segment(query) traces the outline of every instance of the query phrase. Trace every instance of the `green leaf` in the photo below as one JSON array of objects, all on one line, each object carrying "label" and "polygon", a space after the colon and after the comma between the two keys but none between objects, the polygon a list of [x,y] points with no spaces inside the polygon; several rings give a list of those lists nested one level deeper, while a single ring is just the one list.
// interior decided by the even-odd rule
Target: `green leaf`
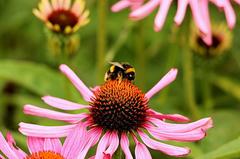
[{"label": "green leaf", "polygon": [[42,64],[39,64],[31,62],[12,60],[0,60],[0,79],[3,79],[8,80],[14,82],[23,87],[26,88],[37,95],[43,96],[44,95],[50,95],[60,97],[62,97],[66,99],[77,99],[78,102],[79,100],[79,94],[76,90],[71,84],[69,80],[64,77],[58,70],[58,72]]},{"label": "green leaf", "polygon": [[195,158],[198,159],[228,159],[238,157],[240,156],[240,137],[236,139],[226,144],[225,144],[219,148],[202,156]]},{"label": "green leaf", "polygon": [[212,83],[227,93],[231,94],[234,97],[239,100],[240,100],[240,83],[238,83],[234,80],[228,77],[221,76],[217,75],[214,75],[211,79]]}]

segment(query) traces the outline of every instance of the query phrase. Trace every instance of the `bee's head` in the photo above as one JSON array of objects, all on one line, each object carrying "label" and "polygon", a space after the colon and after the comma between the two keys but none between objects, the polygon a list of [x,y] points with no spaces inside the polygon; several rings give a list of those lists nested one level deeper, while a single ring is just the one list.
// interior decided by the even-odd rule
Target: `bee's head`
[{"label": "bee's head", "polygon": [[131,65],[127,64],[123,64],[122,66],[124,67],[124,74],[125,78],[131,81],[133,81],[135,78],[135,70]]}]

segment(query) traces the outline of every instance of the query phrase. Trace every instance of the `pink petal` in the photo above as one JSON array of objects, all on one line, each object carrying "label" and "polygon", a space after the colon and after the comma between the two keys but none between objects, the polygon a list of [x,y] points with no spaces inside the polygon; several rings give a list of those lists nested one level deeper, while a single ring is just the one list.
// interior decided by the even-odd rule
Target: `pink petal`
[{"label": "pink petal", "polygon": [[152,149],[161,151],[162,152],[168,155],[172,156],[176,156],[181,157],[179,156],[184,156],[190,153],[190,149],[186,148],[179,147],[166,144],[156,141],[150,138],[146,134],[141,131],[138,131],[139,134],[141,138],[146,145]]},{"label": "pink petal", "polygon": [[90,106],[80,104],[76,103],[70,101],[55,97],[49,96],[45,96],[41,98],[43,99],[42,100],[47,104],[53,107],[58,108],[64,110],[75,110],[89,108]]},{"label": "pink petal", "polygon": [[[207,28],[211,28],[210,19],[210,17],[208,7],[208,0],[201,0],[200,2],[199,0],[200,6],[200,7],[203,17],[205,17],[205,21],[207,26],[209,27]],[[210,46],[212,43],[212,33],[210,32],[207,34],[202,34],[201,36],[203,40],[206,44]]]},{"label": "pink petal", "polygon": [[189,2],[188,1],[190,0],[178,0],[177,12],[174,18],[175,23],[178,25],[180,25],[182,22],[186,13],[187,7]]},{"label": "pink petal", "polygon": [[239,5],[240,5],[240,0],[233,0]]},{"label": "pink petal", "polygon": [[155,124],[162,133],[162,131],[165,132],[187,132],[192,130],[201,128],[201,129],[205,131],[210,128],[212,127],[212,119],[210,118],[204,118],[195,122],[190,123],[186,124],[179,124],[167,123],[161,120],[154,118],[150,118],[149,121]]},{"label": "pink petal", "polygon": [[32,137],[28,136],[27,138],[27,142],[28,148],[31,154],[36,152],[43,151],[44,149],[44,139],[42,138]]},{"label": "pink petal", "polygon": [[178,122],[189,122],[190,120],[190,119],[182,115],[178,114],[162,114],[155,111],[151,109],[148,110],[149,116],[162,120],[164,120],[164,119],[173,121]]},{"label": "pink petal", "polygon": [[8,143],[11,148],[19,158],[25,158],[27,155],[25,152],[18,147],[17,146],[15,141],[13,137],[10,132],[7,132],[6,138]]},{"label": "pink petal", "polygon": [[172,0],[163,1],[165,0],[163,0],[160,6],[160,8],[155,18],[154,25],[155,23],[154,28],[154,30],[157,32],[161,30],[163,26],[166,19],[167,14],[169,9],[172,2]]},{"label": "pink petal", "polygon": [[94,96],[93,94],[77,76],[67,65],[63,64],[61,66],[60,64],[60,69],[62,72],[63,73],[67,76],[72,83],[78,90],[82,95],[85,100],[89,102],[90,102],[92,97]]},{"label": "pink petal", "polygon": [[145,96],[149,99],[158,92],[168,85],[175,80],[175,79],[177,75],[177,71],[178,73],[177,69],[174,68],[170,70],[158,83],[145,94]]},{"label": "pink petal", "polygon": [[76,126],[75,124],[62,126],[43,126],[32,124],[24,123],[22,122],[18,125],[20,126],[19,131],[23,134],[27,136],[37,137],[54,138],[64,137],[68,135],[69,131],[70,131]]},{"label": "pink petal", "polygon": [[160,3],[160,0],[151,0],[144,5],[136,9],[131,12],[129,17],[134,20],[139,20],[144,18],[150,14]]},{"label": "pink petal", "polygon": [[[88,138],[87,141],[88,139],[87,143],[84,148],[79,154],[77,158],[80,159],[86,158],[85,157],[90,148],[96,144],[99,140],[101,136],[102,130],[101,128],[91,128],[87,134]],[[94,157],[95,159],[95,156]]]},{"label": "pink petal", "polygon": [[197,141],[203,139],[206,135],[205,131],[204,131],[201,129],[197,129],[187,132],[176,132],[178,133],[172,132],[164,132],[159,129],[156,127],[149,125],[146,127],[145,127],[152,136],[160,140],[171,140],[187,142]]},{"label": "pink petal", "polygon": [[129,141],[127,136],[126,133],[122,133],[121,135],[121,139],[120,144],[122,149],[125,154],[126,157],[124,158],[129,159],[133,159],[132,155],[129,148]]},{"label": "pink petal", "polygon": [[60,153],[62,148],[62,146],[61,141],[57,138],[45,138],[44,141],[44,151],[52,151],[58,153]]},{"label": "pink petal", "polygon": [[104,136],[103,136],[99,142],[99,143],[97,147],[97,153],[96,151],[95,159],[102,159],[104,156],[104,154],[103,154],[107,147],[109,143],[109,140],[111,136],[111,132],[107,131]]},{"label": "pink petal", "polygon": [[10,159],[18,159],[17,153],[16,155],[15,153],[8,144],[3,136],[1,132],[0,133],[0,150],[4,155]]},{"label": "pink petal", "polygon": [[112,157],[112,156],[117,149],[119,145],[119,142],[118,133],[115,131],[111,133],[111,136],[109,140],[109,144],[110,144],[108,148],[104,153],[106,154],[106,158],[108,156]]},{"label": "pink petal", "polygon": [[73,130],[69,132],[69,134],[66,139],[63,145],[63,147],[61,153],[65,158],[75,158],[83,147],[85,146],[87,137],[86,135],[87,131],[86,130],[86,126],[82,123],[81,123],[77,125]]},{"label": "pink petal", "polygon": [[37,107],[32,105],[25,105],[24,108],[24,113],[30,115],[36,116],[43,117],[51,119],[63,121],[71,123],[77,122],[82,120],[83,119],[87,117],[88,116],[84,113],[78,114],[71,114],[59,112],[42,108]]},{"label": "pink petal", "polygon": [[224,6],[224,10],[228,25],[230,29],[233,29],[235,25],[236,21],[236,16],[230,2],[226,0]]},{"label": "pink petal", "polygon": [[149,151],[145,145],[139,142],[136,143],[135,151],[135,155],[136,159],[152,159],[151,155]]},{"label": "pink petal", "polygon": [[198,0],[193,0],[189,1],[193,16],[193,18],[196,24],[202,33],[203,32],[205,34],[209,34],[210,31],[211,33],[211,30],[207,25],[205,21],[206,21],[201,12],[199,2]]},{"label": "pink petal", "polygon": [[129,0],[121,0],[115,4],[111,7],[112,12],[117,12],[121,11],[121,10],[126,8],[130,6],[130,4],[131,4]]}]

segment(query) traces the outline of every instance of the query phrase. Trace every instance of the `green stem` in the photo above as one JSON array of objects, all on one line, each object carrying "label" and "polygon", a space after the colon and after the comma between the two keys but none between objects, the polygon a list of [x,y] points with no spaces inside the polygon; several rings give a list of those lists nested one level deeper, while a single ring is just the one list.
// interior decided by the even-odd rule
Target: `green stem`
[{"label": "green stem", "polygon": [[203,81],[202,79],[202,87],[203,93],[202,91],[203,97],[203,102],[205,103],[203,103],[205,110],[205,112],[208,112],[212,110],[213,106],[213,101],[211,97],[211,85],[208,79],[204,79]]},{"label": "green stem", "polygon": [[194,79],[193,72],[193,55],[188,46],[186,46],[182,53],[182,57],[183,73],[183,81],[185,94],[186,102],[187,106],[188,106],[193,118],[196,119],[198,119],[200,116],[199,111],[196,104],[195,97]]},{"label": "green stem", "polygon": [[107,7],[107,0],[98,0],[98,23],[97,40],[97,76],[98,82],[102,82],[103,77],[104,73],[104,64],[105,60],[106,42],[107,38],[106,33],[106,25]]},{"label": "green stem", "polygon": [[137,83],[143,90],[144,88],[146,72],[145,70],[146,66],[147,56],[146,58],[147,53],[143,50],[145,50],[144,31],[144,23],[142,22],[140,22],[140,24],[136,26],[135,31],[136,29],[136,33],[134,34],[135,50],[137,71],[137,75],[138,83]]}]

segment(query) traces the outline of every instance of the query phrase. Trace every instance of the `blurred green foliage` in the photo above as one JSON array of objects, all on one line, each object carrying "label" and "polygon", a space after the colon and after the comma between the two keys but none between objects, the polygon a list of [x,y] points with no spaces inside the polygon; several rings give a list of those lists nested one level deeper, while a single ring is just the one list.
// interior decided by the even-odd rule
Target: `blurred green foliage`
[{"label": "blurred green foliage", "polygon": [[[0,127],[2,132],[11,131],[21,147],[25,147],[25,141],[23,136],[17,133],[17,124],[22,121],[46,125],[54,125],[62,123],[49,120],[24,115],[22,111],[23,105],[28,103],[49,108],[41,100],[41,96],[47,95],[51,95],[71,100],[77,102],[83,102],[81,97],[66,78],[62,75],[58,69],[58,65],[61,63],[49,49],[48,41],[49,33],[42,23],[32,14],[32,9],[37,6],[37,0],[0,0],[0,105],[1,109],[0,114]],[[183,83],[183,72],[182,63],[186,62],[182,57],[184,46],[188,43],[182,44],[182,38],[187,39],[191,37],[190,31],[183,27],[177,28],[173,23],[173,16],[175,12],[176,6],[171,7],[165,26],[162,31],[158,33],[153,32],[153,22],[154,14],[140,22],[132,22],[127,19],[128,10],[117,13],[110,13],[110,6],[117,0],[112,0],[108,2],[107,19],[107,47],[105,63],[106,71],[108,67],[107,61],[126,61],[133,65],[136,69],[137,74],[136,79],[136,84],[145,91],[151,88],[170,68],[176,67],[180,70],[176,81],[154,97],[150,104],[152,108],[160,112],[167,113],[177,113],[191,116],[191,113],[186,105]],[[225,158],[240,158],[240,129],[239,125],[240,115],[240,45],[239,12],[237,12],[238,19],[236,27],[232,32],[233,36],[233,41],[231,49],[224,54],[214,59],[205,59],[193,53],[193,78],[195,85],[195,93],[196,103],[200,113],[200,117],[211,116],[214,122],[214,128],[210,130],[208,135],[204,140],[197,143],[174,143],[183,146],[188,146],[192,149],[192,153],[188,158],[206,159]],[[97,44],[96,40],[98,24],[97,0],[87,0],[87,6],[91,12],[90,16],[91,22],[80,30],[77,34],[80,38],[80,45],[76,54],[72,55],[67,63],[90,88],[103,82],[104,73],[101,77],[102,81],[98,81],[97,73],[96,60]],[[224,15],[213,7],[211,11],[212,19],[219,21],[225,21]],[[154,158],[169,158],[158,152],[152,151]],[[239,10],[239,6],[234,9]],[[186,25],[186,20],[183,25]]]}]

